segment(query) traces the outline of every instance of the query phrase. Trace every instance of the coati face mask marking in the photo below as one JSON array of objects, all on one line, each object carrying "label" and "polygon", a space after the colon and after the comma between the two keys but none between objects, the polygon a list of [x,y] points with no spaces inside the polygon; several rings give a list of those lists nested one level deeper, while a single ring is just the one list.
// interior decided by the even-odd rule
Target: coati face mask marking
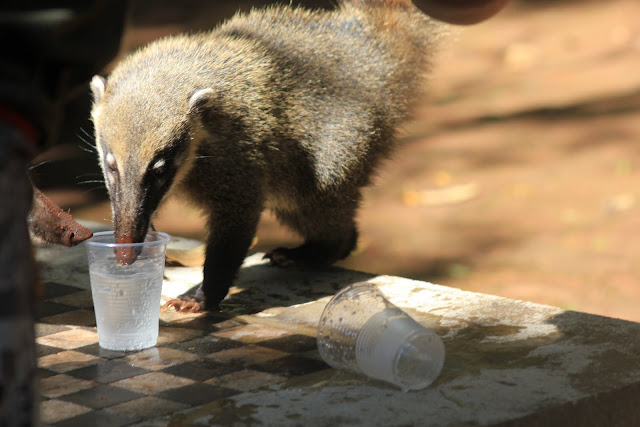
[{"label": "coati face mask marking", "polygon": [[105,156],[104,162],[105,166],[104,168],[107,181],[110,186],[113,186],[118,176],[118,172],[117,163],[115,157],[111,152],[107,152]]},{"label": "coati face mask marking", "polygon": [[117,162],[115,156],[102,144],[101,148],[103,163],[103,168],[105,179],[105,183],[108,189],[112,196],[110,196],[116,200],[118,199],[119,175]]},{"label": "coati face mask marking", "polygon": [[[127,126],[115,127],[121,132],[114,132],[110,122],[114,119],[103,114],[113,114],[113,97],[118,95],[108,93],[108,83],[104,78],[96,76],[91,83],[94,100],[92,115],[96,129],[97,144],[100,150],[105,181],[111,198],[113,220],[118,242],[123,243],[142,241],[148,228],[152,215],[175,183],[179,182],[188,172],[187,166],[194,155],[195,148],[192,143],[192,127],[186,116],[172,118],[163,129],[149,129],[152,124],[139,122],[138,133],[123,132]],[[120,261],[126,264],[136,261],[136,253],[122,251],[117,255]],[[137,119],[132,117],[134,125]]]},{"label": "coati face mask marking", "polygon": [[111,173],[116,173],[117,171],[117,166],[115,158],[111,152],[108,152],[105,158],[105,163],[107,166],[108,171]]},{"label": "coati face mask marking", "polygon": [[187,141],[188,135],[186,131],[182,131],[168,146],[158,151],[148,165],[140,183],[141,198],[143,199],[142,210],[146,214],[150,216],[156,209],[175,181],[178,171],[185,160],[188,150],[188,146]]}]

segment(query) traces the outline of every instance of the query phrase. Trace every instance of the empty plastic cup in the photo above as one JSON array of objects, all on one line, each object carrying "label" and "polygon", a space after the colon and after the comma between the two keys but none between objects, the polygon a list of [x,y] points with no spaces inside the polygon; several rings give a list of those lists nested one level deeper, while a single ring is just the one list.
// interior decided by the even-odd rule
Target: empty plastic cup
[{"label": "empty plastic cup", "polygon": [[[158,338],[160,304],[164,271],[166,247],[169,237],[166,233],[150,232],[142,243],[115,244],[115,236],[113,231],[95,233],[87,243],[91,287],[100,347],[111,350],[125,351],[142,349],[155,346]],[[138,254],[136,261],[129,265],[122,265],[117,261],[116,250],[124,247],[133,248]]]},{"label": "empty plastic cup", "polygon": [[439,375],[444,364],[445,350],[442,340],[431,330],[424,327],[386,299],[375,285],[363,282],[350,285],[339,292],[329,301],[321,316],[318,328],[317,341],[320,354],[327,364],[335,368],[346,369],[397,385],[406,391],[422,389],[430,385]]}]

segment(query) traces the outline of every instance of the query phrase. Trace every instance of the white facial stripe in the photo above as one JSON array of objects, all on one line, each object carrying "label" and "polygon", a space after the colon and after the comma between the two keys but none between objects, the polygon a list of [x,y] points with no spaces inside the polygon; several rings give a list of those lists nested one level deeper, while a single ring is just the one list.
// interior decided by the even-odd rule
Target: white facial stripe
[{"label": "white facial stripe", "polygon": [[115,158],[112,153],[109,153],[106,155],[105,162],[110,169],[112,170],[116,170],[117,167]]}]

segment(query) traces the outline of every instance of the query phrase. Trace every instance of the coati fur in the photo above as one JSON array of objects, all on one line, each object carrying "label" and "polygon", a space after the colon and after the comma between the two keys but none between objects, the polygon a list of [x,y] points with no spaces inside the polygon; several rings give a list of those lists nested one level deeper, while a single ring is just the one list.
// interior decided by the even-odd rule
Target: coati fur
[{"label": "coati fur", "polygon": [[[237,15],[208,33],[172,36],[155,42],[124,59],[106,79],[96,76],[91,83],[94,100],[92,114],[100,160],[111,200],[114,226],[118,242],[138,242],[144,239],[153,213],[169,192],[184,198],[208,213],[208,234],[203,282],[192,304],[172,303],[178,311],[216,309],[226,295],[253,239],[262,210],[271,208],[281,223],[305,237],[304,244],[296,248],[276,248],[266,256],[277,266],[329,264],[347,257],[356,245],[357,231],[354,216],[361,200],[361,188],[369,184],[372,172],[393,148],[396,127],[407,115],[409,107],[419,91],[431,52],[437,25],[407,0],[358,0],[341,2],[335,11],[312,11],[280,5]],[[117,254],[122,263],[133,263],[137,254],[123,250]]]},{"label": "coati fur", "polygon": [[27,219],[30,235],[33,241],[48,244],[56,244],[69,247],[74,246],[89,238],[93,235],[92,231],[76,222],[74,218],[67,212],[63,210],[36,187],[32,187],[33,194],[32,203]]}]

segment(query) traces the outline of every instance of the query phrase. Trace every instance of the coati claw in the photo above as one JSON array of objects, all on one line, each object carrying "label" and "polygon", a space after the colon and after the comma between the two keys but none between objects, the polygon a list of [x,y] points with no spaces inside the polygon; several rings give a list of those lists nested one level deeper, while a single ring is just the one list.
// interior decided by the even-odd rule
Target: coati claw
[{"label": "coati claw", "polygon": [[175,311],[183,313],[199,313],[204,311],[204,302],[193,299],[188,300],[184,300],[177,298],[168,301],[168,302],[163,305],[162,310],[167,310],[171,308],[175,309]]}]

